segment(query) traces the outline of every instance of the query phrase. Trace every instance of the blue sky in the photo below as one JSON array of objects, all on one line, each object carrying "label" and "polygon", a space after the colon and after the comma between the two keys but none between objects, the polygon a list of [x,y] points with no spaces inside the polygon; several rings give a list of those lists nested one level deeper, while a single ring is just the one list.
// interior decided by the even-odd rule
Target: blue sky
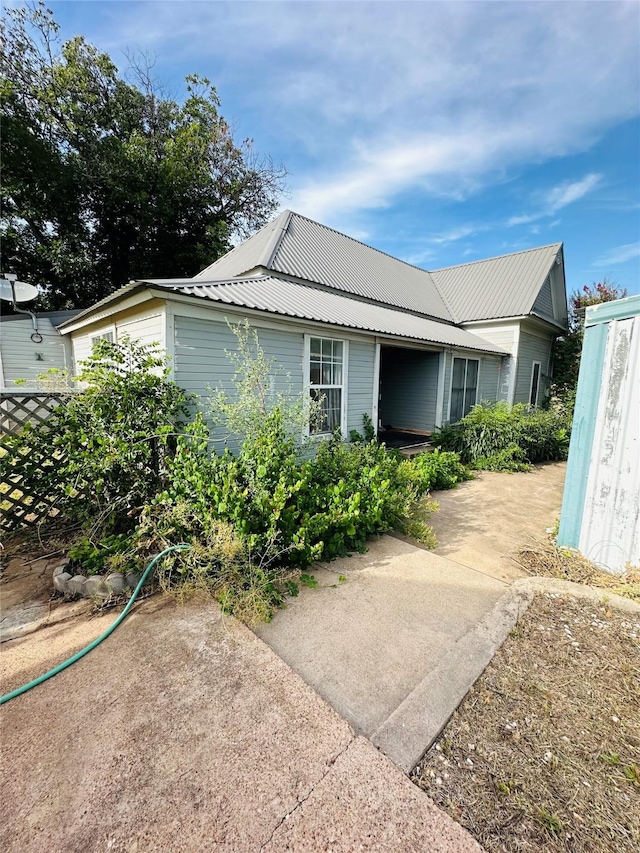
[{"label": "blue sky", "polygon": [[155,74],[178,96],[184,75],[195,72],[208,76],[218,89],[222,111],[238,137],[252,136],[257,150],[284,164],[289,171],[287,196],[281,204],[417,265],[434,268],[564,240],[568,290],[608,278],[633,293],[640,293],[640,4],[612,2],[290,2],[102,2],[50,2],[64,37],[80,34],[108,52],[123,70],[127,64],[124,51],[142,50],[156,58]]}]

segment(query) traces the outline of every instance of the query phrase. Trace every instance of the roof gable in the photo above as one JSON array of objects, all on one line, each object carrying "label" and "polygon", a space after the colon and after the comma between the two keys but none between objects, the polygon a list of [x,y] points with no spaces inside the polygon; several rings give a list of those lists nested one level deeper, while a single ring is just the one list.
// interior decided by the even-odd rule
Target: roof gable
[{"label": "roof gable", "polygon": [[290,211],[286,211],[246,241],[198,274],[197,278],[217,279],[244,275],[257,267],[322,285],[354,295],[453,323],[453,318],[429,272],[400,260],[319,223]]},{"label": "roof gable", "polygon": [[432,276],[457,322],[462,323],[478,320],[494,319],[527,315],[531,313],[535,302],[562,248],[562,243],[555,243],[550,245],[483,260],[432,271]]}]

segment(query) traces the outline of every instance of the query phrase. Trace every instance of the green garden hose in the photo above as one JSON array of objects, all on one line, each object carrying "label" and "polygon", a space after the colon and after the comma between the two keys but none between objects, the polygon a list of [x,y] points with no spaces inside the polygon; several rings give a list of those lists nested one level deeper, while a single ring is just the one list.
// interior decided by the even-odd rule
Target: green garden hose
[{"label": "green garden hose", "polygon": [[127,615],[152,569],[161,558],[172,551],[187,549],[191,546],[184,544],[167,547],[149,563],[135,589],[125,608],[112,625],[95,640],[78,652],[51,670],[11,692],[0,697],[0,705],[4,704],[54,676],[76,662],[95,648],[114,631]]}]

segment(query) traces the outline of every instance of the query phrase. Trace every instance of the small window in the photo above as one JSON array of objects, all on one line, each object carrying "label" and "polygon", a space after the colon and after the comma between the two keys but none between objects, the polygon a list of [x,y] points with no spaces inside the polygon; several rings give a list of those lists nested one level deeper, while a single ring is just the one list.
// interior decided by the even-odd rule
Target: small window
[{"label": "small window", "polygon": [[537,406],[540,378],[541,362],[533,362],[532,368],[529,404],[534,407]]},{"label": "small window", "polygon": [[450,422],[456,422],[467,415],[475,404],[477,399],[477,390],[479,370],[479,360],[475,359],[454,358],[453,364],[451,394],[450,417]]},{"label": "small window", "polygon": [[310,337],[309,342],[309,372],[310,396],[312,400],[320,401],[321,409],[321,415],[320,422],[310,427],[311,434],[326,434],[331,433],[337,428],[342,429],[343,395],[344,385],[344,342],[338,340]]},{"label": "small window", "polygon": [[98,340],[104,340],[110,343],[115,343],[114,333],[111,329],[110,331],[103,332],[96,335],[91,336],[91,341],[92,347]]}]

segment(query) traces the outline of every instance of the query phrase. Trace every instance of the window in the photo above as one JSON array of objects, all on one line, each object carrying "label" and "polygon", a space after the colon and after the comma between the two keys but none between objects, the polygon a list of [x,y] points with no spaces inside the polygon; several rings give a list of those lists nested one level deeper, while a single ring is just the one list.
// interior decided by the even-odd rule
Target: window
[{"label": "window", "polygon": [[536,361],[534,361],[532,365],[532,369],[529,402],[531,406],[537,406],[539,387],[541,363]]},{"label": "window", "polygon": [[479,360],[474,359],[454,358],[453,363],[450,410],[450,421],[456,422],[467,415],[476,402],[479,367]]},{"label": "window", "polygon": [[113,330],[110,330],[91,336],[91,345],[93,346],[97,341],[101,340],[105,340],[111,343],[115,343],[115,338]]},{"label": "window", "polygon": [[344,369],[345,343],[337,340],[311,337],[309,341],[309,376],[310,396],[312,400],[320,401],[321,415],[319,423],[311,424],[310,429],[311,434],[325,434],[333,432],[337,427],[342,429],[343,415]]}]

